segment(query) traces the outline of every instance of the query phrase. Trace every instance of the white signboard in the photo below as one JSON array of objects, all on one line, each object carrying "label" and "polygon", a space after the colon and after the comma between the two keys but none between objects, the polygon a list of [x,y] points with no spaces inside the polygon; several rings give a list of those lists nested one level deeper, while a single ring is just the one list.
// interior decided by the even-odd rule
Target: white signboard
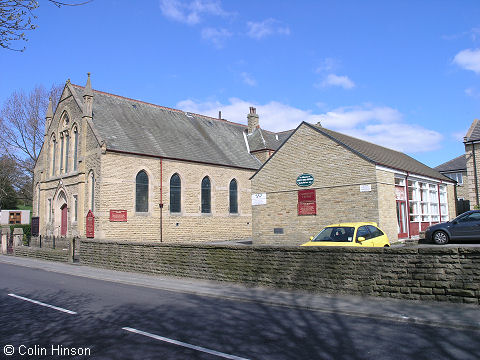
[{"label": "white signboard", "polygon": [[252,194],[252,205],[263,205],[267,203],[267,194],[265,193],[259,193],[257,194]]},{"label": "white signboard", "polygon": [[360,185],[360,192],[370,192],[371,190],[371,184],[363,184],[365,185]]}]

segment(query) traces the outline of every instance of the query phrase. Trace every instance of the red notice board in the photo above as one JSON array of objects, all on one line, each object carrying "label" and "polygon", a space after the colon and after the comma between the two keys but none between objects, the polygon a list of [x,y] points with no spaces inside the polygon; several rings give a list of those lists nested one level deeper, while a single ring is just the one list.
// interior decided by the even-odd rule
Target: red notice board
[{"label": "red notice board", "polygon": [[309,215],[316,215],[316,194],[315,189],[307,189],[303,190],[298,190],[298,216]]},{"label": "red notice board", "polygon": [[127,210],[110,210],[110,222],[127,222]]},{"label": "red notice board", "polygon": [[94,216],[91,210],[90,209],[86,217],[86,237],[89,238],[94,238]]}]

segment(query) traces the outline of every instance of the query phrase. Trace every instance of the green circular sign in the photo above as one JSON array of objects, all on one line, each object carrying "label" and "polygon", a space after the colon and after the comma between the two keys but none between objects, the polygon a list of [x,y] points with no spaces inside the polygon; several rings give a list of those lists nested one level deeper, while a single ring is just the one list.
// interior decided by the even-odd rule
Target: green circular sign
[{"label": "green circular sign", "polygon": [[296,184],[301,187],[306,187],[312,185],[314,181],[314,179],[313,175],[304,173],[304,174],[299,175],[296,180]]}]

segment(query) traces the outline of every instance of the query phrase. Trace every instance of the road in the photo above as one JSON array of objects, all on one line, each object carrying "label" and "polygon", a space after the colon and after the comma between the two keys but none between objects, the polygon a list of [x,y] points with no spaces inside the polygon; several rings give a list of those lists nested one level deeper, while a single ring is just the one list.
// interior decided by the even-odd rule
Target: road
[{"label": "road", "polygon": [[[357,305],[358,313],[329,309],[309,309],[301,303],[301,295],[289,297],[289,301],[280,305],[259,300],[243,301],[239,298],[217,296],[213,290],[200,293],[160,289],[152,286],[136,286],[124,283],[77,276],[4,262],[0,260],[0,354],[6,345],[11,345],[16,354],[2,358],[20,359],[65,358],[87,359],[363,359],[480,359],[480,322],[473,322],[479,326],[453,326],[446,320],[444,326],[437,324],[403,322],[387,316],[370,316],[368,311],[362,312],[371,300],[365,297]],[[463,311],[471,311],[476,317],[478,309],[456,305],[447,309],[460,317]],[[90,356],[59,356],[63,350],[85,354],[88,348]],[[33,355],[19,355],[30,351]],[[382,302],[371,301],[373,306]],[[77,265],[78,272],[85,271]],[[449,316],[445,309],[445,320]]]}]

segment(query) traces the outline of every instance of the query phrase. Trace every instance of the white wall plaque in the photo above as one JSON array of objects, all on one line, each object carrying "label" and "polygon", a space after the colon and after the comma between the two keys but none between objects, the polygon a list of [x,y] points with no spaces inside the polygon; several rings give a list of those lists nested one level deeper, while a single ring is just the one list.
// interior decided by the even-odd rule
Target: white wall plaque
[{"label": "white wall plaque", "polygon": [[365,185],[360,185],[360,192],[370,192],[371,190],[371,184],[363,184]]},{"label": "white wall plaque", "polygon": [[265,193],[258,193],[256,194],[252,194],[252,205],[263,205],[267,203],[267,194]]}]

